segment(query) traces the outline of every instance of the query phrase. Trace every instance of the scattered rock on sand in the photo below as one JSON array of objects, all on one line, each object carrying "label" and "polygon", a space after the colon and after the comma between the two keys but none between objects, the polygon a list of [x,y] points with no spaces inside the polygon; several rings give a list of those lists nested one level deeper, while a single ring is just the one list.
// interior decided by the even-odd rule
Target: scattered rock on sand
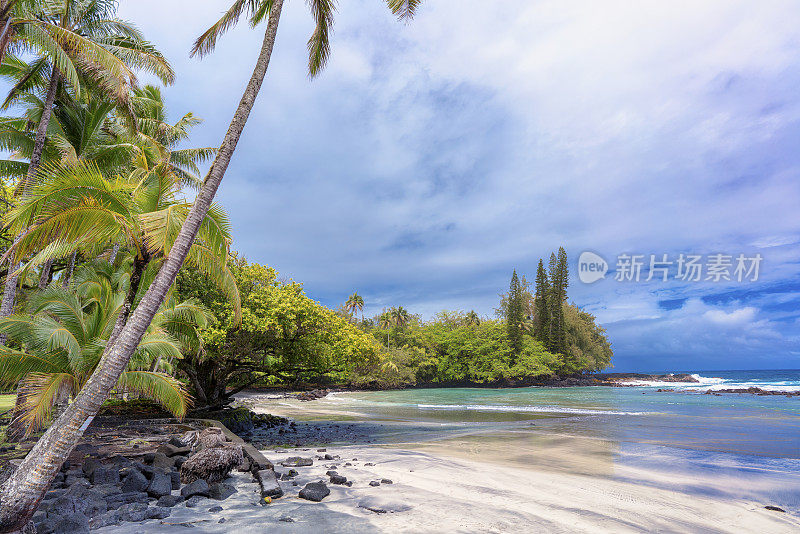
[{"label": "scattered rock on sand", "polygon": [[315,502],[319,502],[321,501],[330,494],[330,490],[324,482],[313,482],[307,484],[304,488],[300,490],[299,495],[300,498]]},{"label": "scattered rock on sand", "polygon": [[765,509],[773,511],[781,512],[785,513],[786,511],[783,509],[779,507],[771,505],[768,505],[764,507]]},{"label": "scattered rock on sand", "polygon": [[216,500],[224,500],[228,498],[239,491],[232,485],[227,483],[219,482],[210,485],[209,493],[209,497]]},{"label": "scattered rock on sand", "polygon": [[188,484],[181,489],[181,495],[186,499],[196,496],[200,495],[201,496],[208,497],[210,489],[208,484],[204,479],[200,479],[192,482]]},{"label": "scattered rock on sand", "polygon": [[389,479],[384,478],[380,480],[381,485],[382,484],[393,484],[393,481]]},{"label": "scattered rock on sand", "polygon": [[347,482],[347,478],[343,476],[336,474],[330,476],[330,482],[333,484],[342,485],[346,483]]},{"label": "scattered rock on sand", "polygon": [[262,500],[264,497],[277,498],[283,496],[283,491],[278,481],[276,473],[270,469],[263,469],[265,470],[254,471],[253,475],[260,487]]},{"label": "scattered rock on sand", "polygon": [[288,480],[293,478],[299,475],[299,473],[294,469],[289,469],[289,471],[287,472],[282,473],[280,477],[281,480]]},{"label": "scattered rock on sand", "polygon": [[208,512],[212,513],[216,513],[222,511],[223,509],[223,507],[218,505],[214,506],[213,506],[208,509]]},{"label": "scattered rock on sand", "polygon": [[192,497],[191,497],[187,500],[186,501],[185,506],[188,508],[193,508],[197,507],[200,503],[207,500],[206,497],[200,495],[196,495]]},{"label": "scattered rock on sand", "polygon": [[309,458],[297,457],[290,457],[281,462],[282,467],[304,467],[313,465],[313,459]]}]

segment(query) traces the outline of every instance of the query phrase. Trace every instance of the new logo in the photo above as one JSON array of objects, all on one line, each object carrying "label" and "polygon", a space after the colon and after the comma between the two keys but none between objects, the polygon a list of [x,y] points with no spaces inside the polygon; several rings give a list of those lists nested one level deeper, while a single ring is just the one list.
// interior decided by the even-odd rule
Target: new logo
[{"label": "new logo", "polygon": [[581,252],[578,262],[578,276],[580,281],[587,284],[590,284],[604,278],[608,270],[608,263],[602,257],[595,253],[588,251]]}]

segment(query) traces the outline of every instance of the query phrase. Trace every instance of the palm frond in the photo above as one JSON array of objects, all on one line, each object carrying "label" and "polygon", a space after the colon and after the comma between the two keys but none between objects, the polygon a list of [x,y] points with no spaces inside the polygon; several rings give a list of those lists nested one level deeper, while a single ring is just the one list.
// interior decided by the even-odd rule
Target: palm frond
[{"label": "palm frond", "polygon": [[415,16],[418,9],[422,3],[422,0],[387,0],[387,4],[391,12],[401,20],[410,20]]},{"label": "palm frond", "polygon": [[125,389],[137,392],[160,404],[177,418],[184,418],[190,404],[190,397],[184,386],[179,381],[172,377],[158,372],[136,370],[123,372],[117,384],[117,389]]},{"label": "palm frond", "polygon": [[334,21],[335,5],[335,0],[307,0],[313,18],[315,22],[315,29],[308,41],[307,46],[309,55],[308,66],[309,76],[314,77],[318,75],[324,68],[330,56],[330,38]]},{"label": "palm frond", "polygon": [[[13,386],[27,375],[31,373],[60,373],[69,371],[69,363],[63,354],[46,354],[40,355],[13,350],[0,344],[0,386],[5,387]],[[8,333],[10,329],[0,327],[0,331]],[[6,323],[11,318],[4,318],[0,325]]]},{"label": "palm frond", "polygon": [[50,416],[53,406],[58,399],[71,393],[75,390],[76,384],[75,378],[70,374],[66,373],[31,373],[20,383],[19,395],[23,397],[21,407],[23,414],[22,420],[25,422],[26,436],[38,430]]},{"label": "palm frond", "polygon": [[271,9],[272,0],[235,0],[229,9],[223,14],[221,18],[200,36],[196,40],[191,49],[190,56],[197,55],[201,57],[213,52],[219,37],[236,25],[243,13],[247,12],[249,14],[259,13],[265,7],[264,4],[268,4]]}]

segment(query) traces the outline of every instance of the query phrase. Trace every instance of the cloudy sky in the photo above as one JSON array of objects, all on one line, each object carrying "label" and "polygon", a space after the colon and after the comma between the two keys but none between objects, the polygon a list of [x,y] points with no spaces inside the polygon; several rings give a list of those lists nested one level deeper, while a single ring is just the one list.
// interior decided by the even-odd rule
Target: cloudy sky
[{"label": "cloudy sky", "polygon": [[[355,290],[364,296],[369,314],[398,303],[427,318],[442,309],[473,309],[490,316],[514,269],[533,278],[537,260],[563,244],[573,270],[569,298],[597,316],[611,335],[617,370],[800,368],[800,7],[795,0],[735,1],[506,0],[498,2],[446,0],[428,1],[412,24],[396,23],[379,0],[342,0],[339,6],[330,65],[317,80],[306,77],[305,43],[313,25],[303,0],[287,0],[269,74],[219,195],[235,223],[235,247],[253,261],[264,263],[305,284],[309,296],[334,307]],[[174,117],[191,110],[205,119],[192,140],[196,145],[218,145],[251,71],[263,32],[243,25],[222,40],[215,54],[201,61],[187,57],[190,44],[228,6],[225,0],[123,0],[120,14],[136,22],[174,64],[179,80],[165,92]],[[762,255],[758,281],[708,281],[650,280],[619,282],[613,273],[619,254],[666,255],[673,261],[680,254]],[[582,284],[575,275],[580,252],[594,250],[609,262],[612,273],[592,285]]]}]

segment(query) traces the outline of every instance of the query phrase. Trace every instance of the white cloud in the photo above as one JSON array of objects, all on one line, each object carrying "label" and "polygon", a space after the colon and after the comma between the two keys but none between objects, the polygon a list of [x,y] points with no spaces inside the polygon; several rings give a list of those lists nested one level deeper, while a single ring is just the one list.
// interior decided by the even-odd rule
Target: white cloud
[{"label": "white cloud", "polygon": [[[588,248],[609,257],[622,253],[740,253],[759,249],[765,256],[758,284],[621,284],[608,280],[587,287],[574,282],[569,294],[608,324],[621,363],[630,367],[649,355],[672,355],[677,363],[691,361],[692,355],[746,349],[782,356],[787,337],[798,332],[791,308],[792,280],[797,280],[800,226],[800,160],[795,146],[800,130],[800,8],[793,0],[638,1],[503,1],[487,9],[484,1],[426,2],[413,24],[396,23],[379,0],[340,2],[330,67],[318,80],[308,81],[304,45],[313,25],[303,2],[287,2],[267,80],[219,195],[233,216],[237,249],[302,281],[313,296],[333,305],[356,289],[365,294],[368,313],[398,302],[429,316],[440,306],[471,308],[490,315],[513,267],[532,276],[537,260],[563,243],[573,257]],[[228,6],[227,0],[203,2],[122,2],[122,16],[134,19],[175,64],[180,78],[167,94],[175,114],[191,110],[207,119],[195,138],[198,144],[217,145],[244,86],[260,43],[260,34],[244,25],[221,40],[217,52],[202,62],[186,59],[190,42]],[[735,293],[721,305],[706,304],[700,296]],[[682,307],[666,311],[658,301],[687,299]]]}]

